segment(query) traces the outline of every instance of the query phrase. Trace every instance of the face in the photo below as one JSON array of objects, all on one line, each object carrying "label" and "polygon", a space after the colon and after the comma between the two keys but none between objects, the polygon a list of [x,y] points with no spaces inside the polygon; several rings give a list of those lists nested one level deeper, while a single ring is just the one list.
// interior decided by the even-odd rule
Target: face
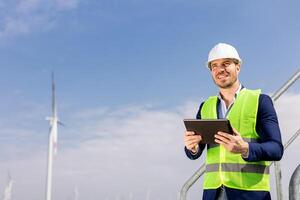
[{"label": "face", "polygon": [[229,59],[225,58],[226,59],[219,59],[215,60],[210,63],[210,68],[213,80],[217,86],[224,89],[232,87],[237,81],[240,70],[240,64],[236,64],[233,59]]}]

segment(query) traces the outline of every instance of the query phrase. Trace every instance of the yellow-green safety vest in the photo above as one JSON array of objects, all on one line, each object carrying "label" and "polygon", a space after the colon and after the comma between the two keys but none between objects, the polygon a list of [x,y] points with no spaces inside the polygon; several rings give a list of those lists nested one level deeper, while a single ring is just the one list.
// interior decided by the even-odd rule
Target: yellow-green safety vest
[{"label": "yellow-green safety vest", "polygon": [[[270,191],[269,176],[269,167],[270,163],[268,161],[250,162],[245,161],[241,156],[241,154],[234,154],[229,152],[221,145],[215,144],[207,145],[206,170],[204,177],[204,189],[215,189],[223,185],[232,188],[244,190]],[[236,100],[227,114],[226,118],[230,120],[231,125],[239,132],[244,140],[248,142],[258,142],[259,136],[256,131],[256,121],[259,97],[261,90],[251,90],[244,88],[237,94]],[[201,110],[201,119],[217,119],[217,106],[218,96],[212,96],[205,101]]]}]

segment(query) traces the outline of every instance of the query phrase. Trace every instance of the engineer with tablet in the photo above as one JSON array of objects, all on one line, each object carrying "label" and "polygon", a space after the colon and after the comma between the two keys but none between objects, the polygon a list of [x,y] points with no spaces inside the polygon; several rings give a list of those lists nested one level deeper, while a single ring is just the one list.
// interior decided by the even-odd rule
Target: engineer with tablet
[{"label": "engineer with tablet", "polygon": [[207,66],[214,82],[219,90],[218,95],[210,97],[201,103],[196,119],[221,119],[226,118],[229,120],[233,130],[233,134],[220,131],[215,134],[215,143],[204,144],[201,137],[206,133],[196,133],[192,131],[185,131],[184,138],[185,150],[187,157],[193,160],[199,158],[206,146],[207,149],[206,160],[206,171],[204,177],[203,190],[203,199],[208,200],[227,199],[231,200],[244,199],[266,200],[271,199],[270,193],[269,170],[270,161],[277,161],[281,159],[283,154],[283,148],[277,116],[273,104],[272,99],[267,95],[261,93],[261,90],[251,90],[244,87],[240,82],[238,78],[241,68],[242,61],[238,53],[234,47],[228,44],[223,43],[219,43],[212,48],[208,56]]}]

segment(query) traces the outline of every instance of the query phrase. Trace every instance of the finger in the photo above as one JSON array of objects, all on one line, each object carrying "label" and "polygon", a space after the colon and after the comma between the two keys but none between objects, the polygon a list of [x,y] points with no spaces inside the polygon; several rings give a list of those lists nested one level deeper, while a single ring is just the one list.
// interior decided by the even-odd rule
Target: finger
[{"label": "finger", "polygon": [[185,141],[188,142],[194,141],[198,143],[202,140],[202,137],[199,135],[194,135],[196,136],[192,136],[186,137]]},{"label": "finger", "polygon": [[200,140],[203,138],[199,135],[193,135],[191,136],[187,136],[186,135],[185,140],[194,140],[195,139]]},{"label": "finger", "polygon": [[187,141],[186,146],[194,146],[199,144],[196,142],[190,141],[192,142],[188,142]]},{"label": "finger", "polygon": [[184,137],[184,141],[187,141],[192,139],[195,135],[194,136],[193,132],[185,132]]},{"label": "finger", "polygon": [[186,149],[193,150],[194,150],[196,145],[191,145],[186,147],[188,148]]},{"label": "finger", "polygon": [[195,132],[193,131],[186,131],[185,134],[185,136],[190,136],[195,135]]},{"label": "finger", "polygon": [[224,146],[225,149],[231,152],[230,144],[228,144],[221,140],[217,139],[215,139],[215,142],[223,146]]},{"label": "finger", "polygon": [[219,144],[221,145],[225,145],[227,144],[223,141],[219,139],[215,138],[215,140],[214,141]]},{"label": "finger", "polygon": [[202,139],[198,137],[196,138],[192,138],[185,141],[187,143],[193,143],[198,144],[201,140]]},{"label": "finger", "polygon": [[196,146],[197,145],[199,144],[195,142],[189,142],[186,144],[187,148],[192,148]]},{"label": "finger", "polygon": [[215,137],[215,139],[217,139],[221,141],[222,141],[222,142],[227,144],[231,142],[232,141],[228,138],[218,134],[216,134]]},{"label": "finger", "polygon": [[184,144],[188,145],[195,144],[197,142],[193,140],[188,140],[184,142],[186,143]]},{"label": "finger", "polygon": [[222,136],[230,140],[234,140],[234,136],[232,136],[232,135],[225,132],[220,131],[216,134]]}]

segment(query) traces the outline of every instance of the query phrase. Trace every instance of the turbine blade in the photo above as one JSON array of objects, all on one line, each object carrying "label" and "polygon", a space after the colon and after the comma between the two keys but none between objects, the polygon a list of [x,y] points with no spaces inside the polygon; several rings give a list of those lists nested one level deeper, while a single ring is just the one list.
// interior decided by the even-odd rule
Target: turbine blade
[{"label": "turbine blade", "polygon": [[55,90],[55,83],[54,76],[54,72],[52,72],[52,110],[53,118],[57,117],[56,105]]}]

